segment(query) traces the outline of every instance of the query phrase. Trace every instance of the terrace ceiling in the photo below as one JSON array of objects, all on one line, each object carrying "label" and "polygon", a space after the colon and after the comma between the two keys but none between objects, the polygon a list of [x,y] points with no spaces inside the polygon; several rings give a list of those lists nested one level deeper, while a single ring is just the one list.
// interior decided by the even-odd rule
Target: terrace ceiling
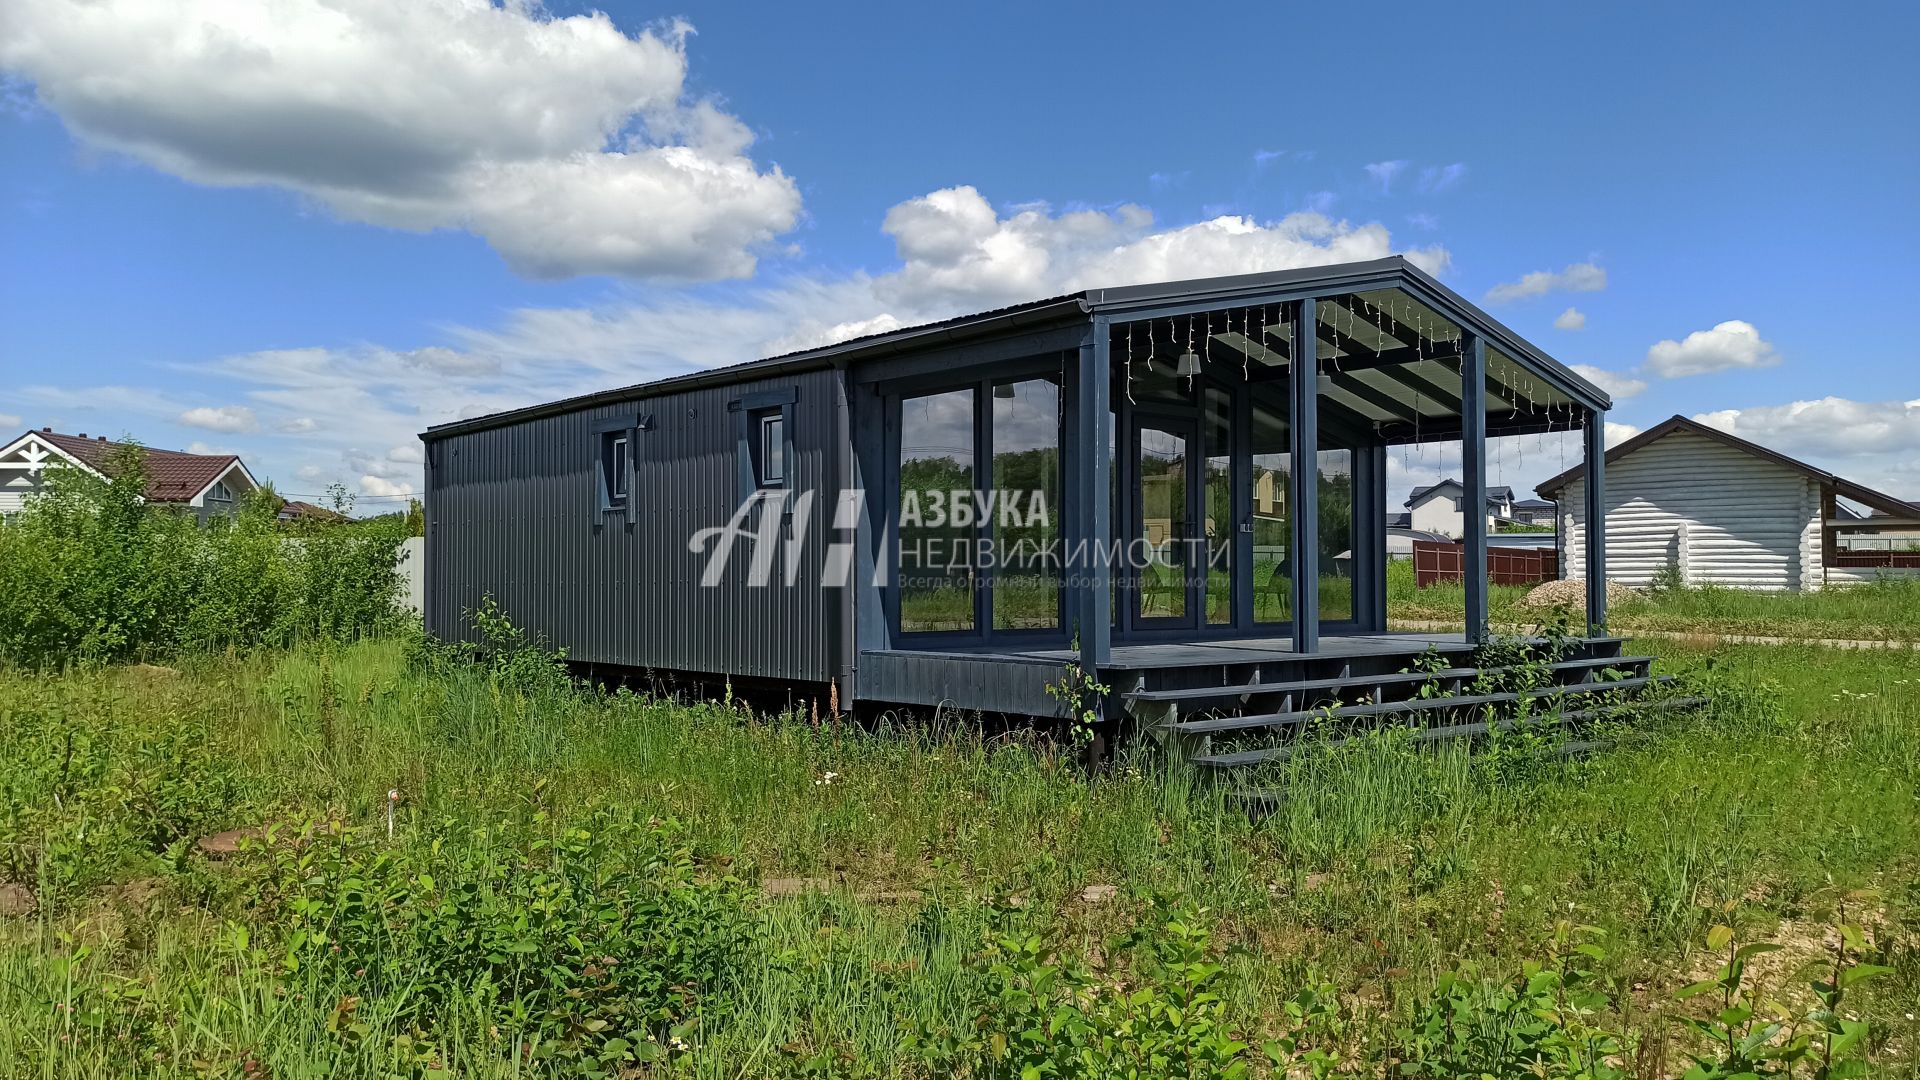
[{"label": "terrace ceiling", "polygon": [[[1368,427],[1392,443],[1459,438],[1462,392],[1463,327],[1400,288],[1388,286],[1316,299],[1317,354],[1322,407],[1348,426]],[[1114,364],[1150,364],[1169,371],[1190,348],[1200,357],[1202,372],[1216,379],[1260,381],[1287,376],[1291,369],[1291,303],[1223,307],[1113,323],[1110,351]],[[1556,379],[1546,377],[1489,341],[1486,348],[1486,405],[1488,434],[1499,435],[1578,429],[1585,407]]]}]

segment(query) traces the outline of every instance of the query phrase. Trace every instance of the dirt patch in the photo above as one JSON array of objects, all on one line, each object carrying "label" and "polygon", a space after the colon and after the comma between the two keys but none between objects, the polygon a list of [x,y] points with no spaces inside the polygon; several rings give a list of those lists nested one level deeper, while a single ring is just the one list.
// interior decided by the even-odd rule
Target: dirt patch
[{"label": "dirt patch", "polygon": [[9,882],[0,884],[0,917],[28,917],[37,909],[37,900],[33,892],[26,886]]},{"label": "dirt patch", "polygon": [[218,860],[227,858],[238,852],[242,840],[262,841],[267,834],[264,826],[254,826],[229,830],[203,837],[196,841],[196,848],[211,859]]},{"label": "dirt patch", "polygon": [[1081,890],[1079,897],[1082,902],[1089,904],[1097,904],[1111,901],[1117,897],[1119,890],[1116,885],[1108,884],[1090,884]]},{"label": "dirt patch", "polygon": [[132,908],[144,910],[152,906],[154,900],[163,894],[166,888],[165,883],[162,879],[156,877],[139,879],[122,884],[114,890],[114,895],[123,903]]}]

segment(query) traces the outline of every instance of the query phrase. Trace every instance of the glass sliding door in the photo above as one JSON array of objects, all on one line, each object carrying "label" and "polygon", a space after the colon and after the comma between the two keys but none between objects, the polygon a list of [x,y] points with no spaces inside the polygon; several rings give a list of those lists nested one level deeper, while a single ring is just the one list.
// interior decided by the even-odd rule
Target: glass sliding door
[{"label": "glass sliding door", "polygon": [[1319,597],[1320,620],[1323,625],[1352,623],[1354,616],[1353,578],[1361,555],[1356,549],[1353,453],[1346,449],[1327,449],[1323,447],[1317,454],[1317,482],[1319,566],[1320,572]]},{"label": "glass sliding door", "polygon": [[1233,495],[1234,457],[1236,452],[1234,396],[1226,390],[1214,388],[1206,390],[1203,423],[1206,455],[1202,461],[1202,483],[1201,530],[1204,544],[1199,553],[1205,560],[1204,595],[1207,625],[1227,628],[1235,624],[1234,587],[1236,533]]},{"label": "glass sliding door", "polygon": [[1060,386],[1056,380],[1044,378],[994,384],[991,434],[993,449],[990,504],[993,566],[990,577],[993,630],[1051,630],[1060,627],[1060,497],[1061,475],[1060,432]]},{"label": "glass sliding door", "polygon": [[1190,419],[1136,418],[1131,431],[1134,469],[1133,536],[1128,555],[1136,625],[1165,629],[1194,625],[1197,587],[1193,553],[1196,548],[1193,509],[1197,485],[1197,433]]},{"label": "glass sliding door", "polygon": [[1285,624],[1292,619],[1290,490],[1291,463],[1286,381],[1276,380],[1250,386],[1251,401],[1250,457],[1253,599],[1255,624]]},{"label": "glass sliding door", "polygon": [[977,628],[974,559],[979,528],[970,513],[954,513],[956,503],[971,503],[976,480],[974,388],[903,398],[899,466],[899,626],[902,633],[971,631]]}]

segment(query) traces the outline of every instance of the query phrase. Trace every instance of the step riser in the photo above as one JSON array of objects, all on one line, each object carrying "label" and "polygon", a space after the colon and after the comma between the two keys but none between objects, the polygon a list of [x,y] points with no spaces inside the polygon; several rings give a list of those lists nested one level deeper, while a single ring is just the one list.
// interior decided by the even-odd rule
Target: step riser
[{"label": "step riser", "polygon": [[[1606,706],[1531,717],[1529,722],[1570,732],[1579,731],[1594,721],[1623,713],[1629,715],[1698,707],[1708,703],[1703,697],[1681,697],[1646,701],[1629,701]],[[1375,730],[1386,730],[1403,726],[1416,728],[1415,742],[1436,743],[1460,738],[1477,739],[1496,731],[1507,732],[1519,728],[1519,720],[1507,715],[1493,720],[1438,722],[1421,725],[1406,722],[1381,725]],[[1286,761],[1300,751],[1297,742],[1284,745],[1218,754],[1202,751],[1190,758],[1193,765],[1212,770],[1230,770]],[[1344,737],[1320,745],[1333,748],[1350,740]]]},{"label": "step riser", "polygon": [[[1271,686],[1236,684],[1188,689],[1130,692],[1122,695],[1138,715],[1140,706],[1175,706],[1183,713],[1217,712],[1255,714],[1315,708],[1325,704],[1405,700],[1418,696],[1423,687],[1434,686],[1453,695],[1485,676],[1509,681],[1517,671],[1511,668],[1457,668],[1433,673],[1397,672],[1319,680],[1300,680],[1309,684],[1282,683]],[[1576,684],[1595,680],[1608,669],[1633,678],[1646,675],[1653,658],[1645,656],[1564,662],[1547,673],[1551,683]],[[1337,681],[1338,685],[1310,685]]]},{"label": "step riser", "polygon": [[[1243,664],[1216,664],[1153,669],[1140,672],[1137,689],[1148,691],[1195,689],[1246,684],[1310,681],[1332,678],[1397,674],[1415,667],[1426,652],[1410,650],[1404,653],[1354,656],[1321,656],[1253,661]],[[1575,640],[1562,660],[1575,661],[1621,656],[1625,639],[1611,637]],[[1459,643],[1435,651],[1453,666],[1470,666],[1474,648]]]}]

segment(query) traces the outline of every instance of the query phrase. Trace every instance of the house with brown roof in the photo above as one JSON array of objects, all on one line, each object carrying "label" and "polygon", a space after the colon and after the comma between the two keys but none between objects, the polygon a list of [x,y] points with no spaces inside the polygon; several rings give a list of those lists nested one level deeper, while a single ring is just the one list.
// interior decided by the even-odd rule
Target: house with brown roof
[{"label": "house with brown roof", "polygon": [[283,503],[277,513],[277,519],[284,522],[303,521],[327,523],[345,522],[349,520],[348,516],[337,511],[308,502],[296,500],[290,500]]},{"label": "house with brown roof", "polygon": [[[1904,530],[1920,527],[1920,506],[1702,423],[1677,415],[1606,451],[1601,490],[1605,512],[1604,566],[1608,580],[1644,588],[1664,572],[1684,583],[1767,590],[1807,590],[1889,576],[1920,576],[1920,555],[1885,541]],[[1585,467],[1579,465],[1537,486],[1538,495],[1558,501],[1562,576],[1578,580],[1584,574]]]},{"label": "house with brown roof", "polygon": [[[260,487],[239,457],[231,454],[200,454],[142,447],[148,477],[143,497],[150,504],[188,509],[203,521],[212,516],[234,512],[248,494]],[[101,436],[69,435],[44,428],[26,433],[0,447],[0,515],[18,512],[30,496],[43,488],[48,468],[61,466],[76,467],[103,478],[110,474],[117,453],[126,445]]]}]

